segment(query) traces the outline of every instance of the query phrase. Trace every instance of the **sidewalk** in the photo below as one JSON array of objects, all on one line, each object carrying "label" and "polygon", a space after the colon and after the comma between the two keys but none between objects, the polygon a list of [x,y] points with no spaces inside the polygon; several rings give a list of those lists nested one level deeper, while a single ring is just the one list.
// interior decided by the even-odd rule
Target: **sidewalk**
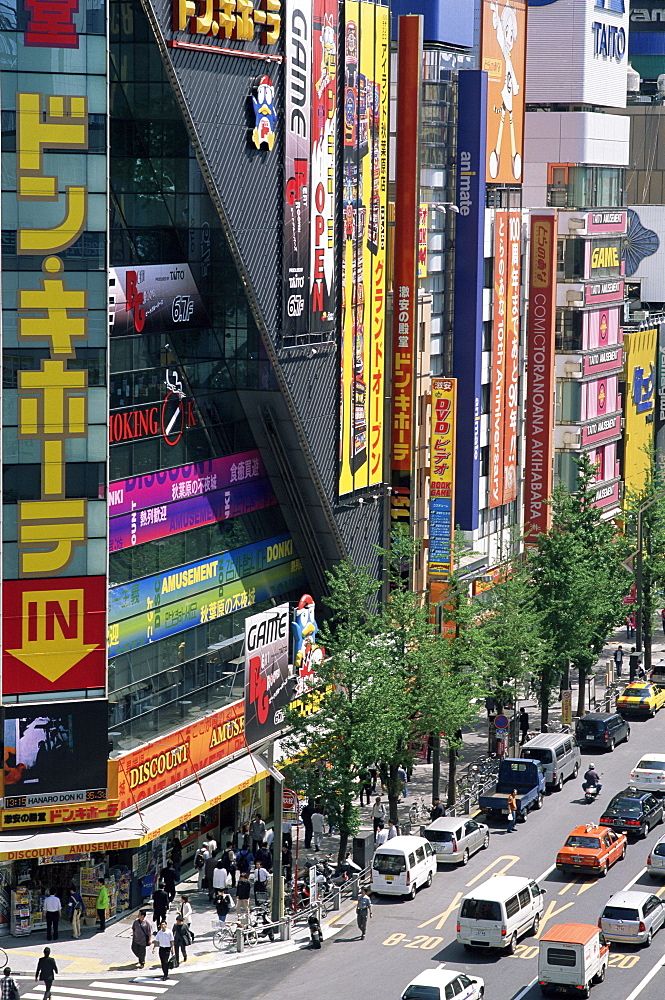
[{"label": "sidewalk", "polygon": [[[61,919],[59,941],[49,943],[59,968],[61,979],[86,980],[97,977],[124,979],[162,975],[156,955],[148,952],[145,970],[139,971],[131,947],[131,926],[135,916],[134,911],[106,928],[104,935],[95,929],[90,916],[90,926],[83,925],[80,940],[71,940],[70,923]],[[240,954],[232,950],[218,951],[212,944],[212,921],[216,919],[216,912],[205,891],[197,891],[197,874],[193,873],[178,885],[177,905],[182,893],[188,894],[193,908],[192,926],[197,940],[188,950],[188,960],[177,969],[177,975],[192,971],[202,971],[251,962],[298,950],[309,945],[309,933],[306,927],[298,926],[290,941],[270,943],[267,938]],[[43,930],[24,938],[7,937],[0,939],[0,946],[7,951],[11,968],[18,975],[32,975],[46,944],[46,935]],[[487,751],[487,715],[483,708],[473,726],[464,731],[464,745],[458,761],[458,775],[476,758]],[[414,767],[407,798],[399,803],[400,824],[408,824],[408,812],[415,798],[423,794],[426,803],[431,803],[432,765],[418,762]],[[602,712],[605,696],[605,665],[620,642],[627,655],[633,643],[623,628],[616,631],[606,645],[596,667],[596,700]],[[331,914],[323,923],[324,939],[328,938],[355,921],[355,902],[345,899],[340,912]],[[325,835],[320,853],[305,849],[301,839],[298,862],[301,869],[327,854],[337,855],[339,844],[338,836]],[[532,730],[538,730],[540,714],[535,700],[520,700],[515,708],[525,707],[529,715]],[[665,637],[659,623],[653,645],[653,662],[665,657]],[[441,754],[440,797],[445,802],[448,776],[446,754]],[[371,807],[363,805],[361,809],[361,832],[372,830]],[[549,710],[552,722],[561,722],[561,704],[558,700]],[[169,928],[175,921],[178,906],[174,904],[169,911],[168,920]],[[622,680],[627,683],[628,666],[626,660]],[[574,688],[573,712],[576,706],[576,692]],[[151,910],[147,902],[148,916],[150,920]]]}]

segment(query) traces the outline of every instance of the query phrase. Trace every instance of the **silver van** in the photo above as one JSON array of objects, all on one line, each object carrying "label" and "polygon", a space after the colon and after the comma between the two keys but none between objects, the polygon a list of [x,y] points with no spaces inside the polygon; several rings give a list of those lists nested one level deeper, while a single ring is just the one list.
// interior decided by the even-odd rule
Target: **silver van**
[{"label": "silver van", "polygon": [[560,791],[564,781],[571,777],[577,777],[581,764],[581,753],[574,735],[570,733],[560,733],[544,734],[538,735],[523,745],[521,749],[521,757],[538,761],[543,766],[548,790]]}]

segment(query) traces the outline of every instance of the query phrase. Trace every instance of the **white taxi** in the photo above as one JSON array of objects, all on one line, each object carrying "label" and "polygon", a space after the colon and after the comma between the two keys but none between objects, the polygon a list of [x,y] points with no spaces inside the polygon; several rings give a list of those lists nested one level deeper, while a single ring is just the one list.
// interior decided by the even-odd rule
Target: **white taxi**
[{"label": "white taxi", "polygon": [[665,754],[648,752],[643,755],[630,773],[630,784],[642,791],[648,791],[658,795],[665,795]]}]

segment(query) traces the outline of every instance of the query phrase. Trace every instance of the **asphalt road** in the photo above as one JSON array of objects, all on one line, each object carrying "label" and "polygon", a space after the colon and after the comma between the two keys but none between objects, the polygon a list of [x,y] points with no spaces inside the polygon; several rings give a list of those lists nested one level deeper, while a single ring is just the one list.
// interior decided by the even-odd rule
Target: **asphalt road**
[{"label": "asphalt road", "polygon": [[[553,923],[575,921],[595,924],[608,897],[632,885],[665,896],[665,884],[653,883],[644,868],[649,849],[665,832],[665,825],[657,826],[647,839],[629,843],[626,859],[612,866],[606,878],[591,881],[565,876],[553,869],[556,852],[572,828],[584,822],[596,822],[609,798],[628,784],[628,774],[645,750],[662,750],[665,743],[665,710],[653,720],[631,722],[631,740],[610,753],[592,755],[605,782],[599,801],[586,806],[581,790],[581,777],[566,784],[560,793],[547,796],[543,810],[531,813],[526,823],[517,825],[517,834],[508,835],[499,823],[493,824],[489,850],[477,852],[466,867],[440,869],[431,889],[421,889],[414,901],[376,898],[366,940],[361,941],[354,920],[325,942],[320,952],[305,951],[214,972],[184,975],[168,990],[168,1000],[227,996],[237,1000],[357,1000],[398,998],[410,979],[426,968],[444,965],[485,978],[486,1000],[533,1000],[541,995],[536,983],[538,940],[528,937],[521,941],[514,956],[467,952],[455,941],[455,915],[464,894],[496,872],[535,877],[547,891],[541,931]],[[596,1000],[662,1000],[665,958],[665,929],[656,936],[650,948],[613,947],[606,982],[594,987],[591,996]],[[592,754],[583,751],[583,769]]]}]

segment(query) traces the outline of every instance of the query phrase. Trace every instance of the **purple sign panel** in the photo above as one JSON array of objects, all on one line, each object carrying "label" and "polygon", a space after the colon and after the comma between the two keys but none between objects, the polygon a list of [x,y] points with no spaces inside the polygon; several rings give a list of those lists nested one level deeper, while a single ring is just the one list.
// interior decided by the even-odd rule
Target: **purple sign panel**
[{"label": "purple sign panel", "polygon": [[583,376],[595,375],[621,369],[623,365],[623,348],[618,344],[601,351],[597,351],[583,357]]},{"label": "purple sign panel", "polygon": [[619,482],[615,483],[605,484],[598,488],[594,502],[594,506],[603,507],[613,505],[619,501]]},{"label": "purple sign panel", "polygon": [[109,282],[110,302],[111,335],[153,334],[157,332],[180,331],[210,325],[189,265],[185,264],[151,265],[133,268],[119,268],[111,269]]},{"label": "purple sign panel", "polygon": [[587,214],[587,233],[596,235],[605,234],[625,234],[627,226],[627,211],[601,211],[591,212]]},{"label": "purple sign panel", "polygon": [[621,433],[621,414],[615,414],[614,416],[598,419],[582,427],[581,441],[582,447],[587,445],[611,438]]},{"label": "purple sign panel", "polygon": [[257,450],[242,453],[157,472],[111,483],[109,487],[109,515],[113,517],[149,507],[204,495],[230,486],[265,477],[267,473]]},{"label": "purple sign panel", "polygon": [[594,282],[585,285],[585,305],[592,305],[615,302],[624,298],[624,279],[607,278]]},{"label": "purple sign panel", "polygon": [[256,481],[243,484],[163,505],[153,506],[114,518],[109,523],[109,548],[112,552],[216,522],[225,520],[275,505],[277,500],[268,479],[264,478]]}]

